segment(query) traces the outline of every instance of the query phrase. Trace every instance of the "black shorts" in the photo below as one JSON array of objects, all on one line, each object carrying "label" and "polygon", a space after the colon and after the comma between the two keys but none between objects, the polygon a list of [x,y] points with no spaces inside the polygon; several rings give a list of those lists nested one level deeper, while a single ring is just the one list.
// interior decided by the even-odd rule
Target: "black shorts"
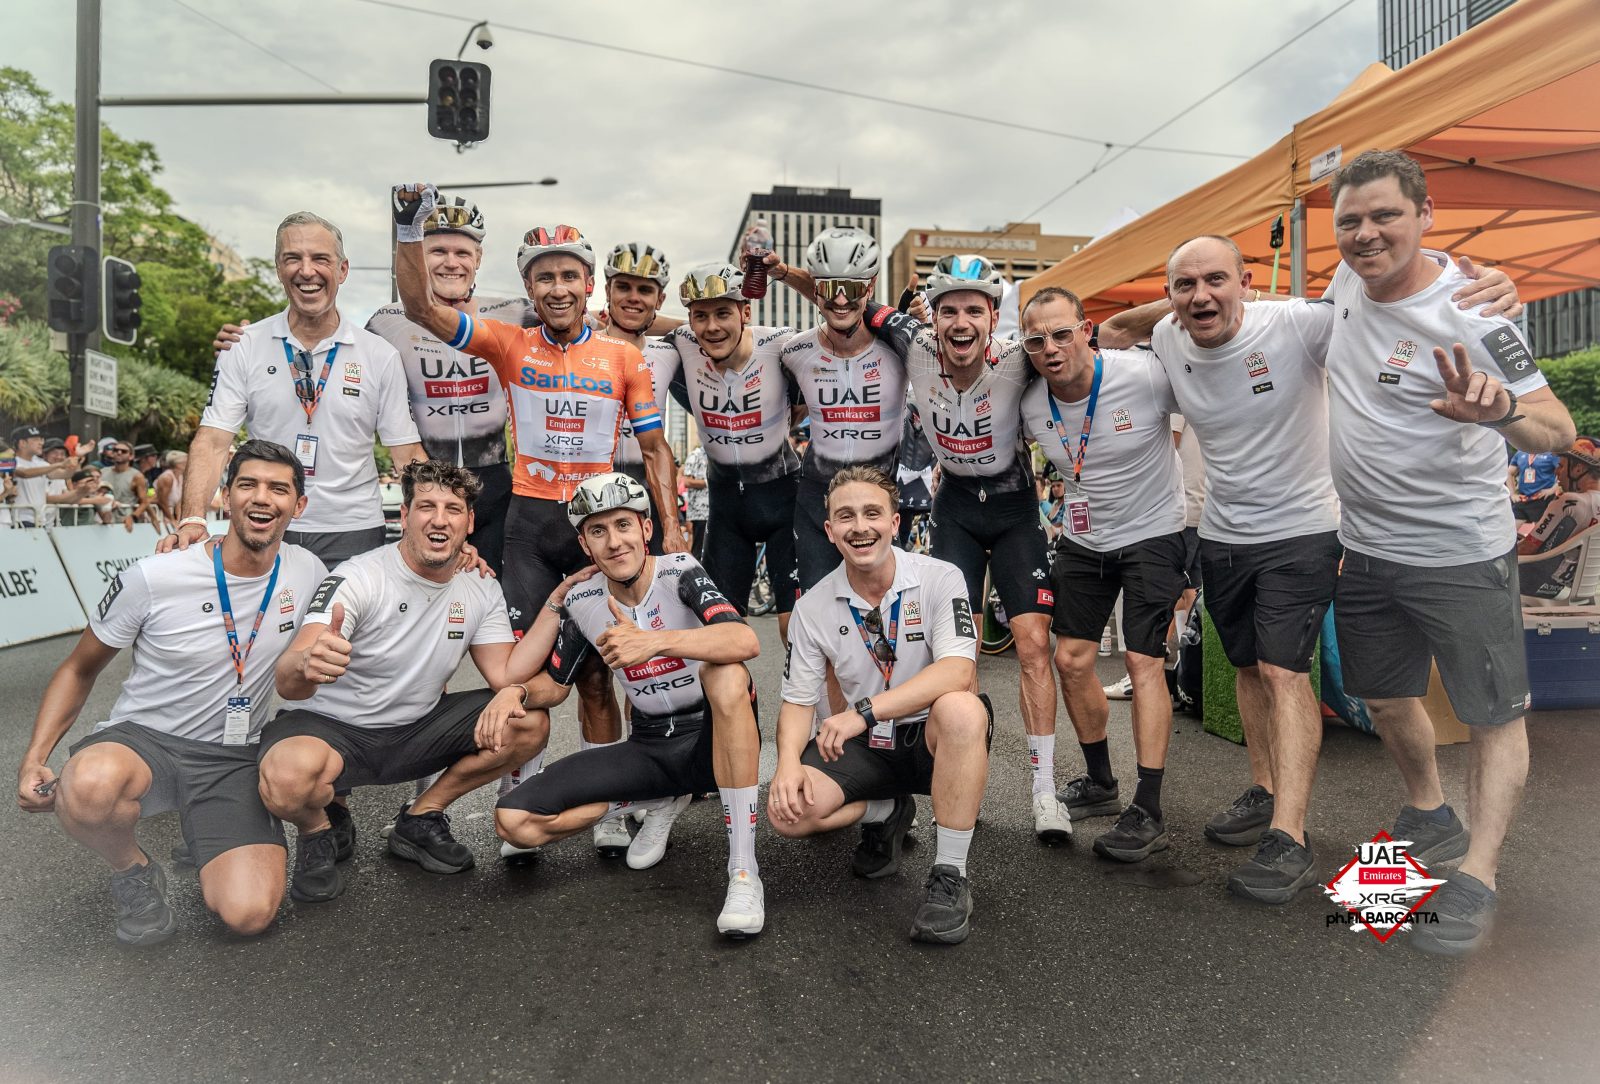
[{"label": "black shorts", "polygon": [[1450,567],[1410,566],[1354,552],[1346,554],[1336,593],[1335,622],[1346,692],[1357,697],[1377,699],[1420,697],[1427,693],[1431,662],[1436,662],[1444,689],[1459,720],[1471,726],[1499,726],[1525,715],[1529,690],[1515,551],[1497,559]]},{"label": "black shorts", "polygon": [[861,800],[889,799],[908,794],[930,794],[935,760],[925,741],[925,722],[895,727],[896,747],[892,750],[871,749],[867,731],[846,741],[840,758],[830,762],[822,759],[814,738],[802,753],[801,764],[817,770],[840,786],[846,803]]},{"label": "black shorts", "polygon": [[767,568],[778,613],[791,612],[797,596],[795,566],[795,511],[798,476],[793,474],[760,483],[710,482],[709,487],[710,517],[705,528],[704,565],[713,581],[743,616],[746,612],[756,566],[758,548],[765,544]]},{"label": "black shorts", "polygon": [[1051,582],[1056,600],[1051,628],[1057,635],[1098,643],[1120,593],[1123,597],[1121,625],[1128,651],[1157,658],[1165,658],[1167,633],[1178,598],[1191,585],[1185,570],[1191,559],[1189,543],[1182,531],[1154,537],[1103,554],[1084,547],[1063,534],[1056,539],[1050,556]]},{"label": "black shorts", "polygon": [[483,689],[444,694],[430,711],[415,723],[389,727],[355,726],[306,709],[290,709],[275,716],[262,731],[261,750],[263,757],[274,744],[289,737],[308,736],[320,739],[341,756],[345,765],[334,783],[336,790],[361,786],[393,784],[419,779],[444,769],[479,750],[474,736],[478,717],[494,695],[490,690]]},{"label": "black shorts", "polygon": [[645,490],[650,499],[651,517],[655,527],[647,544],[647,553],[661,557],[664,553],[664,536],[663,524],[677,524],[676,508],[671,520],[664,520],[650,490],[643,464],[626,463],[628,464],[614,464],[617,470],[628,475],[640,484]]},{"label": "black shorts", "polygon": [[985,501],[953,479],[948,477],[935,494],[932,517],[932,556],[955,564],[963,573],[974,614],[982,613],[985,600],[983,589],[986,570],[1009,618],[1022,614],[1052,614],[1054,599],[1048,572],[1047,541],[1039,519],[1038,502],[1031,488],[1020,492],[989,495]]},{"label": "black shorts", "polygon": [[843,560],[837,547],[828,537],[824,526],[827,516],[826,498],[828,483],[802,475],[797,485],[796,501],[793,511],[793,526],[797,583],[800,593],[809,590],[835,569]]},{"label": "black shorts", "polygon": [[474,504],[474,528],[467,541],[476,548],[480,556],[498,576],[502,574],[506,519],[511,497],[511,474],[508,464],[499,464],[468,469],[479,479],[483,487]]},{"label": "black shorts", "polygon": [[1294,672],[1309,673],[1326,611],[1333,598],[1342,548],[1335,531],[1262,543],[1232,544],[1202,539],[1200,548],[1206,594],[1206,613],[1213,622],[1229,662],[1238,669],[1264,662]]},{"label": "black shorts", "polygon": [[560,758],[499,799],[497,807],[553,816],[569,809],[598,802],[633,802],[718,790],[713,767],[713,727],[707,706],[666,717],[652,717],[651,727],[636,727],[625,741],[588,749]]},{"label": "black shorts", "polygon": [[1185,569],[1189,582],[1189,588],[1197,590],[1201,588],[1203,580],[1200,553],[1200,542],[1197,527],[1186,527],[1181,531],[1188,549],[1189,559]]},{"label": "black shorts", "polygon": [[519,636],[529,628],[555,588],[565,577],[591,563],[581,548],[577,533],[567,517],[567,503],[513,494],[506,518],[504,565],[501,580],[512,628]]},{"label": "black shorts", "polygon": [[319,558],[330,571],[340,563],[353,557],[385,545],[386,535],[384,527],[378,526],[350,531],[334,532],[307,532],[291,530],[285,532],[283,541],[306,549]]},{"label": "black shorts", "polygon": [[121,722],[95,732],[70,747],[73,756],[94,745],[108,743],[123,745],[141,758],[152,772],[152,783],[141,800],[141,818],[177,810],[181,831],[197,869],[229,850],[244,846],[268,844],[285,847],[285,834],[281,822],[268,811],[260,799],[256,745],[229,746],[165,734],[132,722]]}]

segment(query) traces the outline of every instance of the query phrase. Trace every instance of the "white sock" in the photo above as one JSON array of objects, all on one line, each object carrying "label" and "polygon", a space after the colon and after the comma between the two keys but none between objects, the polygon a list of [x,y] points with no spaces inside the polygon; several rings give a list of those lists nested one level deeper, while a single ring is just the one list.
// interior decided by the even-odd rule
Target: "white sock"
[{"label": "white sock", "polygon": [[869,800],[866,804],[866,811],[859,823],[866,824],[882,823],[888,820],[894,808],[894,801],[889,799],[882,800]]},{"label": "white sock", "polygon": [[973,835],[973,829],[958,831],[936,824],[936,854],[933,865],[948,865],[955,866],[961,875],[965,876],[967,872],[967,855]]},{"label": "white sock", "polygon": [[753,878],[760,874],[755,852],[755,831],[757,819],[758,787],[753,785],[745,787],[719,787],[728,833],[729,856],[728,861],[728,872],[731,877],[736,870],[745,869]]},{"label": "white sock", "polygon": [[541,750],[535,757],[525,763],[520,767],[501,777],[499,781],[498,795],[502,797],[525,781],[542,772],[545,751]]},{"label": "white sock", "polygon": [[1055,793],[1054,760],[1055,734],[1039,735],[1028,734],[1027,739],[1032,776],[1032,794]]},{"label": "white sock", "polygon": [[[619,743],[615,742],[592,742],[586,739],[580,738],[580,750],[585,751],[596,748],[602,748]],[[623,738],[619,742],[627,739]]]}]

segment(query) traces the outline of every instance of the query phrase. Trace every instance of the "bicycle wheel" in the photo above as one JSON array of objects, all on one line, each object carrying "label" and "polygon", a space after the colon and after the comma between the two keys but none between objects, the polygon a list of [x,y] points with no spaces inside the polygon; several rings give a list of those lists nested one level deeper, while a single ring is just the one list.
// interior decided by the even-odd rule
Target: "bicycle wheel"
[{"label": "bicycle wheel", "polygon": [[751,616],[765,616],[775,609],[775,594],[773,590],[767,568],[765,547],[763,546],[758,558],[755,574],[747,604],[747,613]]},{"label": "bicycle wheel", "polygon": [[990,655],[1002,654],[1012,649],[1014,645],[1013,635],[1004,619],[1003,609],[1000,604],[998,593],[990,587],[986,594],[986,600],[982,617],[982,636],[979,647],[982,653]]}]

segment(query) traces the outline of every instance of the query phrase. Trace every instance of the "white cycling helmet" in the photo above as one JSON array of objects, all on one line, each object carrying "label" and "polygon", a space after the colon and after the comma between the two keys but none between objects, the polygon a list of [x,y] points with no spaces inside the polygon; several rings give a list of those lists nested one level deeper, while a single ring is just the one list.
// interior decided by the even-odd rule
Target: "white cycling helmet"
[{"label": "white cycling helmet", "polygon": [[517,262],[519,273],[525,277],[527,268],[536,260],[544,256],[563,253],[574,255],[587,265],[590,273],[594,271],[596,260],[593,248],[577,228],[567,225],[537,226],[527,232],[518,251]]},{"label": "white cycling helmet", "polygon": [[578,486],[568,504],[568,518],[574,528],[580,528],[583,521],[594,515],[618,509],[630,509],[648,517],[651,509],[649,498],[643,486],[629,475],[619,472],[612,472],[588,478]]},{"label": "white cycling helmet", "polygon": [[423,231],[425,236],[443,233],[459,233],[481,243],[485,234],[484,218],[476,205],[462,197],[439,192],[437,206],[424,222]]},{"label": "white cycling helmet", "polygon": [[956,255],[941,257],[930,276],[924,292],[927,304],[932,307],[941,296],[948,293],[970,290],[982,293],[997,304],[1004,293],[1004,280],[998,269],[986,258],[976,255]]},{"label": "white cycling helmet", "polygon": [[880,253],[878,242],[865,230],[852,227],[834,227],[826,230],[816,237],[808,247],[805,254],[805,269],[815,279],[870,279],[879,273]]},{"label": "white cycling helmet", "polygon": [[695,301],[730,299],[742,304],[750,300],[742,294],[744,275],[740,268],[735,265],[722,262],[700,264],[689,270],[680,285],[680,298],[686,306]]},{"label": "white cycling helmet", "polygon": [[614,275],[623,274],[654,280],[664,291],[670,279],[670,265],[664,254],[656,247],[646,242],[636,241],[617,244],[612,250],[605,263],[605,274],[608,279]]}]

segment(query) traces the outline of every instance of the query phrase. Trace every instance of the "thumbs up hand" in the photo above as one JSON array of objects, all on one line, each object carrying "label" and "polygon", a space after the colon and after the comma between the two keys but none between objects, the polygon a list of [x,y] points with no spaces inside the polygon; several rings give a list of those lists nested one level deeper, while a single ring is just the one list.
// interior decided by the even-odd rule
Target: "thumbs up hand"
[{"label": "thumbs up hand", "polygon": [[306,653],[302,668],[302,676],[308,682],[315,685],[332,683],[345,673],[350,661],[351,643],[343,637],[344,606],[336,602],[333,607],[331,623],[323,627]]},{"label": "thumbs up hand", "polygon": [[638,665],[658,654],[659,633],[641,629],[626,615],[614,598],[608,597],[607,602],[615,623],[600,636],[596,644],[605,663],[613,669]]}]

